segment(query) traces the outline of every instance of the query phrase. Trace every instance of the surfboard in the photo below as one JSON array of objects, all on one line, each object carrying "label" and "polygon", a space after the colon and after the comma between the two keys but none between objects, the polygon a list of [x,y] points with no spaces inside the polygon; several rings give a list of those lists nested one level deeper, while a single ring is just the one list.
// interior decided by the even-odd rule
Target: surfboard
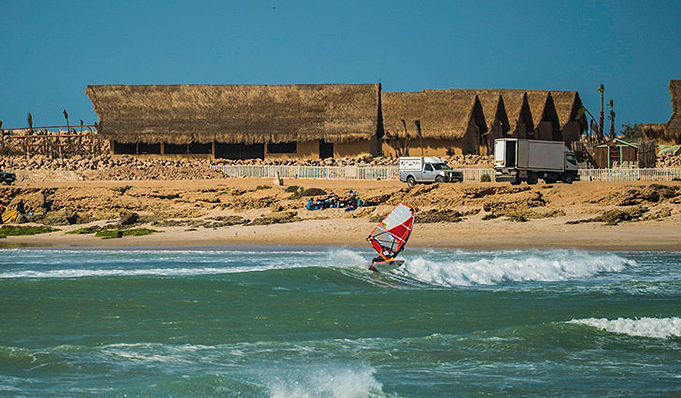
[{"label": "surfboard", "polygon": [[369,269],[375,272],[386,272],[394,270],[398,268],[404,264],[404,260],[392,260],[388,261],[377,262],[369,265]]}]

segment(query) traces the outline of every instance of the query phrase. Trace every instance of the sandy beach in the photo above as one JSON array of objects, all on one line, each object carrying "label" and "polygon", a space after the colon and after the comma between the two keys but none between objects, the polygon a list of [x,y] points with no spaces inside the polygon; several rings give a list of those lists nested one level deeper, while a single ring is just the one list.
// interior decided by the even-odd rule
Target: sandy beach
[{"label": "sandy beach", "polygon": [[[19,182],[0,191],[5,207],[10,208],[20,198],[35,216],[29,219],[31,225],[47,224],[48,219],[59,230],[51,233],[28,236],[9,236],[0,242],[3,247],[178,247],[228,245],[340,246],[367,247],[365,239],[378,218],[400,202],[413,206],[417,211],[417,221],[408,247],[448,249],[548,249],[553,248],[599,250],[680,250],[681,244],[681,182],[650,183],[646,182],[579,182],[572,184],[547,184],[512,186],[506,183],[478,183],[421,185],[411,188],[396,181],[285,180],[283,186],[276,186],[271,179],[210,179],[206,180],[38,182]],[[327,194],[347,195],[348,190],[353,190],[370,205],[347,212],[343,209],[306,210],[304,206],[311,197],[292,198],[292,191],[319,188]],[[119,222],[121,213],[139,214],[139,220],[126,228],[148,227],[160,232],[145,236],[102,239],[92,234],[80,235],[67,233],[84,227],[114,225]],[[50,215],[67,209],[78,215],[73,225],[58,225]],[[225,225],[219,221],[236,217],[242,221],[236,225]]]}]

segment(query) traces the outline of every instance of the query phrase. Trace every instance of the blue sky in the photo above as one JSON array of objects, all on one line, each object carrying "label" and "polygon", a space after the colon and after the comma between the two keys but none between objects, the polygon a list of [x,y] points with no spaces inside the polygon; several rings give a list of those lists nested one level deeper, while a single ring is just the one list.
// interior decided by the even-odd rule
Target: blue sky
[{"label": "blue sky", "polygon": [[0,3],[0,118],[5,128],[26,126],[26,115],[31,111],[36,125],[64,124],[62,110],[67,108],[71,123],[98,121],[84,90],[88,84],[281,84],[304,83],[382,83],[383,91],[419,91],[425,88],[508,88],[577,90],[588,109],[598,118],[600,103],[596,88],[605,83],[607,101],[614,98],[617,130],[623,122],[667,122],[671,113],[668,89],[669,79],[681,79],[681,1],[398,1],[162,1],[51,1],[5,0]]}]

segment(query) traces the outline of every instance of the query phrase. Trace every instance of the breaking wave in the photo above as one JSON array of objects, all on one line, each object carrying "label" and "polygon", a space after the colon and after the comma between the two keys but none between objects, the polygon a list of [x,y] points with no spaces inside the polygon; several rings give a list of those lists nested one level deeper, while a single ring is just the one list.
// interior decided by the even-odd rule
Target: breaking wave
[{"label": "breaking wave", "polygon": [[618,272],[636,263],[613,254],[561,250],[549,251],[534,251],[482,252],[455,252],[449,255],[445,254],[418,257],[407,261],[404,272],[423,282],[436,285],[451,286],[493,285],[510,282],[543,281],[561,281],[588,277],[605,272]]},{"label": "breaking wave", "polygon": [[288,370],[284,375],[275,375],[273,381],[269,383],[269,390],[271,397],[317,397],[321,396],[336,397],[363,397],[384,396],[382,389],[382,384],[374,378],[375,369],[368,367],[350,368],[343,366],[322,366],[308,366],[295,370]]},{"label": "breaking wave", "polygon": [[574,320],[567,322],[574,324],[581,324],[601,329],[610,332],[624,334],[632,336],[658,338],[681,337],[681,318],[676,317],[668,318],[654,318],[645,317],[638,319],[634,319],[620,318],[613,320],[602,318],[593,318]]}]

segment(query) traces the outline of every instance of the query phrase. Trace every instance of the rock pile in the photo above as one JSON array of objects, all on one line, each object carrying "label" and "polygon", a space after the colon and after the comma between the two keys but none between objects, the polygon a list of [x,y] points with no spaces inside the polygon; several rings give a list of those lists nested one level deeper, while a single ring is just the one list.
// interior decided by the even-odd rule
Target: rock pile
[{"label": "rock pile", "polygon": [[[211,164],[280,165],[339,166],[366,165],[397,165],[397,158],[363,156],[333,159],[295,160],[252,159],[244,160],[232,160],[220,159],[216,160],[202,159],[143,158],[130,156],[112,156],[107,154],[100,156],[75,156],[63,159],[54,159],[41,155],[36,155],[29,158],[22,156],[5,156],[0,159],[0,169],[17,172],[18,179],[49,180],[165,180],[224,178],[224,174],[218,170],[209,168]],[[492,157],[476,155],[456,155],[442,158],[453,167],[478,167],[487,168],[492,167]]]},{"label": "rock pile", "polygon": [[58,179],[57,176],[69,173],[79,180],[148,180],[152,179],[165,180],[222,178],[224,174],[208,166],[212,163],[208,160],[152,158],[140,158],[128,156],[75,156],[64,160],[51,158],[39,155],[28,158],[21,156],[6,156],[0,159],[0,169],[17,172],[18,179],[29,179],[32,175],[42,176],[38,179]]},{"label": "rock pile", "polygon": [[676,155],[667,153],[660,153],[657,157],[656,166],[659,168],[681,168],[681,154]]}]

